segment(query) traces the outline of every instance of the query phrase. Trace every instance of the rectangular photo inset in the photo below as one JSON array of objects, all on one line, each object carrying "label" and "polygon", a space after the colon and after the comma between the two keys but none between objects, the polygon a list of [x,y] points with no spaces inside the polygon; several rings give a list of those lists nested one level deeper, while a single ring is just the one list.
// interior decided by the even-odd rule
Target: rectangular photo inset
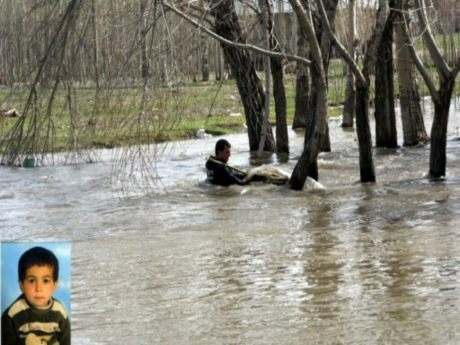
[{"label": "rectangular photo inset", "polygon": [[1,272],[1,345],[37,345],[41,344],[56,345],[69,345],[71,337],[70,315],[71,309],[71,244],[66,242],[45,243],[37,242],[33,243],[11,242],[0,244]]}]

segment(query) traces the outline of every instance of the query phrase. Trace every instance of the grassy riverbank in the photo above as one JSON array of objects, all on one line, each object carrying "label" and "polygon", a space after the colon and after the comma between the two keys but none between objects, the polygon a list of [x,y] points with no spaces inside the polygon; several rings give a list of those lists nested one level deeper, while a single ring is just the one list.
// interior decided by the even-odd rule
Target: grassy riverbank
[{"label": "grassy riverbank", "polygon": [[[94,87],[76,87],[72,89],[59,89],[54,98],[53,105],[49,107],[51,91],[47,89],[40,94],[35,109],[35,123],[32,109],[24,120],[23,129],[33,129],[38,137],[47,135],[53,139],[53,150],[58,151],[72,148],[111,147],[130,145],[137,142],[150,143],[193,138],[198,129],[204,129],[208,134],[219,135],[245,131],[245,121],[244,112],[235,82],[231,80],[224,81],[196,82],[178,84],[171,87],[154,87],[143,93],[141,88],[116,87],[103,90],[97,95]],[[343,101],[345,92],[344,66],[338,61],[333,61],[330,68],[328,100],[330,105],[328,112],[328,116],[341,116],[340,105]],[[1,108],[16,108],[20,113],[29,94],[27,90],[10,90],[2,89],[0,93]],[[294,111],[295,89],[295,76],[287,75],[285,79],[287,102],[288,125],[292,124]],[[17,124],[18,118],[0,118],[0,139],[4,144],[10,130]],[[274,105],[272,99],[270,121],[275,122]],[[457,82],[456,94],[460,94],[460,87]],[[425,88],[423,94],[428,94]]]}]

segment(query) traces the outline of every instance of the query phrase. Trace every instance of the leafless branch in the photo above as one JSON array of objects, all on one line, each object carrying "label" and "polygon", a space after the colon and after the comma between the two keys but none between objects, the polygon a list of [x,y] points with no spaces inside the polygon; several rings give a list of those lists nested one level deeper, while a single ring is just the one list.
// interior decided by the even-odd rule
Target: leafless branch
[{"label": "leafless branch", "polygon": [[267,50],[251,44],[246,44],[238,43],[228,40],[217,34],[211,30],[205,27],[175,7],[165,2],[164,1],[163,5],[199,29],[203,31],[220,42],[233,47],[238,48],[251,50],[267,56],[294,61],[308,65],[310,65],[311,61],[307,59],[294,55],[272,52],[274,51]]},{"label": "leafless branch", "polygon": [[322,0],[316,0],[320,13],[321,18],[325,26],[326,31],[328,32],[334,45],[348,64],[357,78],[359,79],[360,83],[366,83],[365,77],[357,65],[356,62],[342,43],[338,39],[332,29],[327,16]]},{"label": "leafless branch", "polygon": [[425,5],[425,0],[415,0],[417,7],[416,11],[422,26],[424,40],[427,45],[430,55],[433,60],[438,71],[441,76],[446,79],[449,78],[451,71],[449,67],[443,57],[436,43],[426,16]]}]

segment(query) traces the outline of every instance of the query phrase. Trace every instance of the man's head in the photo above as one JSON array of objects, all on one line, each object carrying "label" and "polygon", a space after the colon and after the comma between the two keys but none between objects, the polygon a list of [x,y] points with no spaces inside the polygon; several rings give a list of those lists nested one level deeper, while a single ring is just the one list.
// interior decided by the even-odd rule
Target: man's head
[{"label": "man's head", "polygon": [[51,298],[57,287],[59,272],[59,263],[55,255],[49,250],[42,247],[34,247],[23,253],[19,260],[18,267],[19,285],[27,300],[31,305],[37,308],[44,308],[48,306]]},{"label": "man's head", "polygon": [[216,142],[215,149],[215,155],[217,159],[225,163],[227,163],[231,154],[231,147],[230,143],[226,140],[225,139],[221,139]]}]

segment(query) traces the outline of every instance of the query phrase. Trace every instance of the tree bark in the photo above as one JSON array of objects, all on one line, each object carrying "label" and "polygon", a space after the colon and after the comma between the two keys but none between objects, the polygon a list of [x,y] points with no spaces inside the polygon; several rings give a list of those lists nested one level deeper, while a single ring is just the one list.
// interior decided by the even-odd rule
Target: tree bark
[{"label": "tree bark", "polygon": [[[261,138],[259,142],[258,150],[258,154],[262,153],[265,144],[267,133],[267,126],[269,121],[270,111],[270,100],[271,78],[271,73],[270,75],[271,68],[270,57],[265,55],[262,57],[263,61],[263,66],[265,77],[265,83],[264,106],[263,119],[261,133]],[[267,50],[271,50],[270,47],[271,45],[268,32],[269,28],[269,9],[269,4],[264,1],[266,0],[259,0],[259,8],[261,12],[261,20],[262,24],[261,37],[267,48]]]},{"label": "tree bark", "polygon": [[427,86],[435,106],[435,111],[431,133],[430,161],[429,166],[429,176],[433,178],[439,178],[445,176],[446,172],[446,152],[447,130],[449,111],[452,94],[455,84],[455,80],[460,70],[460,55],[452,70],[448,65],[437,46],[429,25],[425,11],[426,5],[424,0],[415,0],[416,6],[416,10],[423,35],[424,40],[437,71],[439,80],[439,88],[436,89],[434,82],[429,72],[420,59],[414,47],[411,43],[406,20],[404,21],[403,29],[404,39],[409,48],[413,60],[418,70],[422,76]]},{"label": "tree bark", "polygon": [[415,67],[411,58],[409,49],[405,43],[403,35],[402,20],[405,20],[400,14],[395,21],[395,37],[397,56],[397,68],[399,84],[399,92],[401,115],[403,134],[403,146],[413,146],[428,143],[429,139],[425,127],[420,101],[421,101],[419,88],[417,80]]},{"label": "tree bark", "polygon": [[326,134],[327,122],[327,86],[322,54],[319,43],[317,39],[312,21],[309,0],[304,8],[298,0],[289,0],[299,19],[299,23],[306,32],[311,51],[312,61],[311,68],[312,74],[319,76],[317,79],[317,105],[313,120],[313,125],[305,131],[304,149],[299,160],[296,165],[290,179],[290,188],[296,190],[300,190],[303,188],[305,181],[308,176],[318,180],[318,169],[317,158]]},{"label": "tree bark", "polygon": [[[251,151],[257,151],[261,136],[263,117],[264,100],[265,101],[263,88],[261,82],[256,73],[253,61],[251,57],[246,49],[238,49],[225,44],[221,44],[226,59],[236,80],[240,96],[244,107],[249,141],[249,147]],[[215,33],[231,41],[244,43],[245,41],[233,4],[232,0],[224,0],[212,4],[210,13],[214,18]],[[275,149],[275,145],[271,126],[267,123],[267,136],[263,150],[273,152]]]},{"label": "tree bark", "polygon": [[368,45],[364,59],[362,72],[358,67],[357,63],[350,55],[344,46],[338,40],[329,24],[322,0],[316,0],[322,20],[328,33],[333,40],[337,49],[352,70],[357,79],[356,121],[359,147],[360,157],[360,168],[361,182],[375,182],[375,175],[372,151],[372,140],[369,125],[369,78],[370,72],[373,68],[377,52],[387,15],[387,7],[384,0],[379,0],[379,9],[377,15],[376,27]]},{"label": "tree bark", "polygon": [[376,179],[373,161],[372,144],[369,122],[369,86],[358,84],[357,87],[356,114],[356,123],[359,146],[360,176],[361,182],[375,182]]},{"label": "tree bark", "polygon": [[142,0],[140,3],[140,19],[141,23],[140,28],[140,36],[141,58],[141,76],[144,80],[148,78],[150,73],[149,69],[149,63],[147,55],[146,37],[148,32],[148,29],[145,22],[145,13],[147,4],[146,0]]},{"label": "tree bark", "polygon": [[[351,69],[347,64],[346,73],[346,92],[342,120],[342,127],[348,128],[352,128],[354,124],[354,116],[356,105],[356,94],[355,77]],[[348,7],[348,51],[350,55],[353,59],[356,59],[355,47],[356,37],[356,9],[355,0],[350,0]]]},{"label": "tree bark", "polygon": [[208,40],[206,35],[203,31],[200,36],[201,44],[201,65],[202,77],[202,81],[209,81],[209,70],[208,49]]},{"label": "tree bark", "polygon": [[[286,107],[287,106],[285,89],[283,81],[284,77],[283,73],[282,60],[278,58],[272,57],[270,59],[271,73],[273,81],[273,93],[275,106],[276,122],[276,129],[275,133],[276,137],[276,153],[287,154],[289,153],[289,144],[287,124]],[[273,27],[273,15],[268,1],[265,0],[265,7],[268,12],[268,28],[270,43],[270,50],[280,52],[274,32]]]},{"label": "tree bark", "polygon": [[[295,104],[294,118],[292,128],[294,129],[301,128],[305,128],[309,102],[309,82],[308,67],[304,64],[296,63],[296,81]],[[300,25],[298,25],[297,31],[297,55],[307,58],[308,54],[308,44],[306,34]]]},{"label": "tree bark", "polygon": [[[209,81],[209,66],[208,45],[208,40],[207,36],[205,32],[201,31],[200,35],[201,51],[200,50],[201,57],[201,67],[202,81]],[[204,5],[203,0],[200,0],[200,8],[205,9]]]},{"label": "tree bark", "polygon": [[[315,25],[316,36],[320,46],[324,71],[326,79],[326,88],[327,86],[327,76],[330,58],[330,54],[332,46],[332,39],[324,28],[324,24],[316,20]],[[316,79],[321,77],[317,73],[312,73],[312,79],[311,94],[309,112],[307,115],[306,128],[308,129],[313,123],[313,118],[318,106],[322,106],[318,102],[318,89],[320,82]],[[338,4],[338,0],[325,0],[325,8],[330,25],[333,27],[335,18],[336,9]],[[329,135],[329,129],[326,121],[326,132],[321,145],[321,151],[326,152],[331,152],[331,145]]]},{"label": "tree bark", "polygon": [[375,90],[375,115],[376,137],[376,147],[394,148],[398,147],[397,138],[394,93],[394,80],[393,53],[392,49],[393,43],[393,20],[391,15],[390,15],[385,26],[379,48],[379,52],[376,65]]},{"label": "tree bark", "polygon": [[447,80],[441,81],[438,99],[434,101],[435,112],[431,132],[431,143],[429,169],[429,176],[433,178],[438,178],[446,176],[446,153],[447,131],[450,105],[452,94],[455,84],[455,77]]}]

